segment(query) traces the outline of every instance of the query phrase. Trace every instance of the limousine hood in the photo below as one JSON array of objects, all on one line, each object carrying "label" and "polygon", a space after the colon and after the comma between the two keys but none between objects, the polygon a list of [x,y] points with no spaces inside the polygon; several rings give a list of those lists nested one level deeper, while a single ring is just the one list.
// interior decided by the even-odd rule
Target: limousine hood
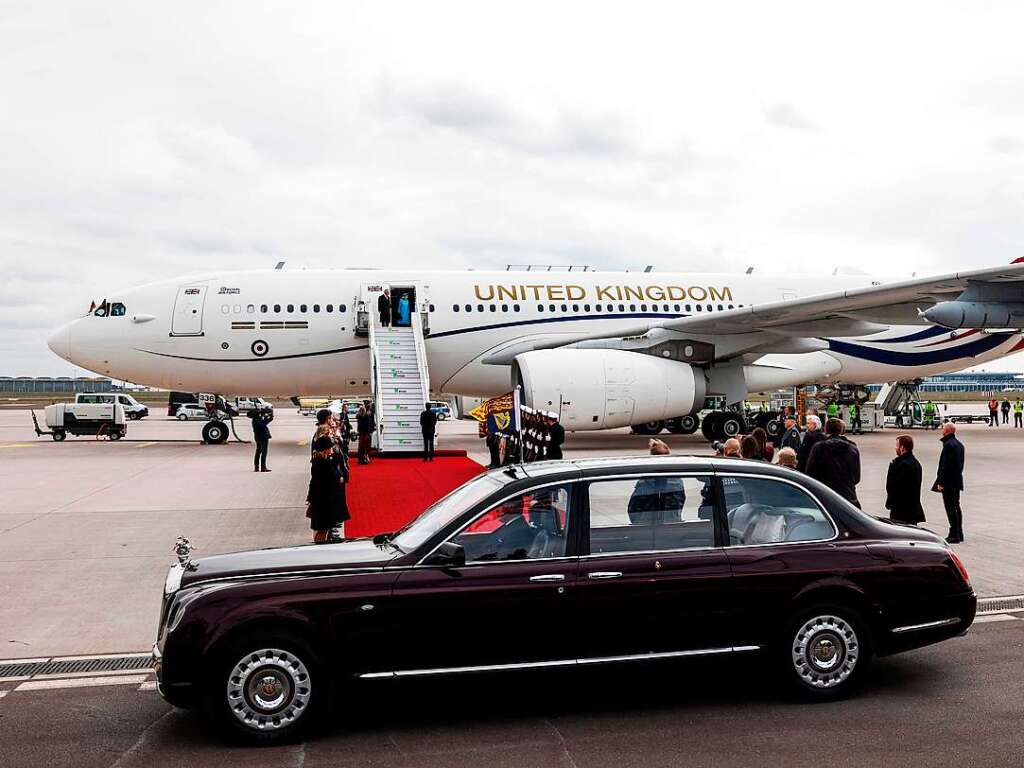
[{"label": "limousine hood", "polygon": [[224,554],[194,559],[191,568],[182,576],[182,587],[215,579],[339,568],[361,568],[374,569],[382,567],[396,555],[395,551],[387,546],[378,546],[369,538],[346,540],[335,544],[307,545],[278,548],[271,548]]}]

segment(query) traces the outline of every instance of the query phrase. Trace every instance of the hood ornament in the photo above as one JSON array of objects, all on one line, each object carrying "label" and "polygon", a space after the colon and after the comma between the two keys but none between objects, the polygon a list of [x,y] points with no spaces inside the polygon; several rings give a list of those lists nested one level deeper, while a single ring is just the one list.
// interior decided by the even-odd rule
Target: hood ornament
[{"label": "hood ornament", "polygon": [[195,570],[198,566],[191,562],[190,554],[195,549],[187,537],[179,536],[176,540],[173,549],[180,565],[187,570]]}]

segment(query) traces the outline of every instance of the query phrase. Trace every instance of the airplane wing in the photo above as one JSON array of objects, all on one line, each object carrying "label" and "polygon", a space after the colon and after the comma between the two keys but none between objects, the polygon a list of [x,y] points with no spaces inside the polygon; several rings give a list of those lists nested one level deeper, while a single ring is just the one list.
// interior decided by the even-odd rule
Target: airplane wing
[{"label": "airplane wing", "polygon": [[[873,324],[932,324],[918,315],[918,310],[925,310],[939,302],[955,300],[972,283],[1000,284],[1024,282],[1024,262],[998,267],[944,275],[816,295],[665,321],[655,324],[666,329],[704,334],[738,334],[762,331],[776,331],[785,335],[832,336],[861,335],[872,332],[869,328]],[[1020,298],[1024,302],[1024,289]]]},{"label": "airplane wing", "polygon": [[[484,363],[507,365],[519,354],[532,350],[555,348],[604,340],[641,336],[656,328],[703,337],[766,333],[784,337],[850,337],[867,335],[884,330],[891,325],[933,325],[919,314],[939,303],[955,300],[970,289],[975,290],[980,286],[989,292],[1002,293],[1004,298],[1008,289],[1015,297],[1017,285],[1024,282],[1024,261],[1008,265],[821,294],[668,320],[636,321],[635,325],[597,334],[546,335],[520,340],[493,350],[484,359]],[[1024,305],[1024,286],[1020,286],[1020,302]]]}]

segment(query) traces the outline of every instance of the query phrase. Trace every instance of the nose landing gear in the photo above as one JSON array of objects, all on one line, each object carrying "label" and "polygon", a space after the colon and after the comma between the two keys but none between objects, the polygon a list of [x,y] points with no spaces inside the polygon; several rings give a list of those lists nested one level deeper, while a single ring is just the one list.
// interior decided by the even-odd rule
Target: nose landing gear
[{"label": "nose landing gear", "polygon": [[219,445],[227,441],[229,433],[227,424],[219,420],[211,420],[206,423],[203,428],[202,433],[203,442],[207,444]]}]

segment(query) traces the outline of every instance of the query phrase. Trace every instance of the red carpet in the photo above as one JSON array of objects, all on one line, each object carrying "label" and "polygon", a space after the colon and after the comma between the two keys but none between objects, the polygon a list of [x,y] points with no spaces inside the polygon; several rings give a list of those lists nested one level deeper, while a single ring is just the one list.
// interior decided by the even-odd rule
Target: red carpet
[{"label": "red carpet", "polygon": [[433,503],[467,480],[483,472],[485,467],[465,457],[445,457],[437,456],[433,462],[424,462],[419,458],[403,458],[377,459],[366,465],[359,465],[354,459],[350,462],[351,476],[347,491],[347,497],[351,518],[345,525],[346,537],[366,536],[397,530]]}]

